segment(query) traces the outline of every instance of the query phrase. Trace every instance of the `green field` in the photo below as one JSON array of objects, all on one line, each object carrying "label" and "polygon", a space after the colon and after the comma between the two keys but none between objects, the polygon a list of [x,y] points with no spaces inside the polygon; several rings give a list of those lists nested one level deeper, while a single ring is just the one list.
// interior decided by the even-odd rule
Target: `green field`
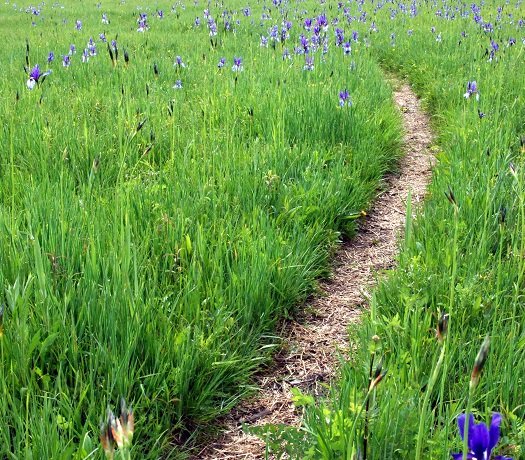
[{"label": "green field", "polygon": [[[284,432],[298,458],[352,458],[363,454],[362,440],[365,423],[369,428],[368,458],[446,458],[462,449],[455,420],[470,404],[478,422],[501,412],[503,435],[496,452],[520,458],[525,437],[523,394],[525,332],[522,326],[525,240],[524,178],[521,172],[525,118],[523,77],[525,12],[521,4],[404,3],[315,1],[206,3],[202,2],[69,1],[29,6],[10,1],[0,5],[0,31],[6,43],[0,51],[0,267],[2,318],[0,341],[0,454],[9,459],[105,458],[98,436],[109,405],[118,415],[121,395],[134,410],[135,430],[131,451],[117,450],[117,458],[183,458],[212,422],[250,392],[250,378],[279,345],[275,324],[293,314],[329,269],[329,260],[342,236],[354,234],[358,218],[381,189],[383,175],[397,166],[402,128],[384,72],[393,72],[412,83],[432,115],[439,142],[438,162],[426,205],[405,236],[398,266],[375,291],[370,313],[356,332],[364,345],[342,372],[331,399],[308,403],[302,430]],[[491,334],[491,351],[476,392],[468,399],[470,371],[485,334]],[[388,375],[370,392],[368,416],[359,413],[367,393],[371,356],[383,356]],[[448,334],[438,343],[434,333],[440,314],[448,314]],[[372,349],[368,340],[376,333],[381,339]]]}]

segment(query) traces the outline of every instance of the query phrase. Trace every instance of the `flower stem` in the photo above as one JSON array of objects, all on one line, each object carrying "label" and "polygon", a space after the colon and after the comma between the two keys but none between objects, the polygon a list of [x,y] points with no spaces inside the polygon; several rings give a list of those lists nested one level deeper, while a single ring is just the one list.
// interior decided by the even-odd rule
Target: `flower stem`
[{"label": "flower stem", "polygon": [[417,442],[416,449],[416,460],[421,460],[422,441],[424,433],[425,427],[426,415],[428,404],[432,390],[437,379],[440,369],[442,365],[445,354],[446,346],[446,341],[442,346],[440,355],[434,367],[434,370],[430,379],[428,383],[421,411],[419,423]]}]

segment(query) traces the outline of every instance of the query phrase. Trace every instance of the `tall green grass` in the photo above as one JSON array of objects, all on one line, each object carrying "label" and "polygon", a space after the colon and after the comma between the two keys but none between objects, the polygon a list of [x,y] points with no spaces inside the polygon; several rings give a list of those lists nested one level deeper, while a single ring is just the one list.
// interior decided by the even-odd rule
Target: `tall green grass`
[{"label": "tall green grass", "polygon": [[[379,67],[365,50],[353,57],[354,67],[338,48],[323,60],[317,54],[315,72],[302,71],[304,56],[283,62],[281,43],[275,49],[259,47],[260,27],[241,15],[243,5],[208,6],[221,29],[211,42],[203,15],[204,6],[178,4],[172,14],[163,2],[144,4],[109,2],[99,8],[86,2],[63,2],[64,6],[45,4],[38,16],[3,4],[1,29],[11,44],[0,51],[0,145],[0,279],[4,308],[1,344],[0,453],[7,458],[101,458],[99,420],[123,396],[134,409],[136,430],[131,455],[137,458],[180,457],[204,425],[227,411],[250,391],[250,375],[266,361],[279,341],[274,335],[274,326],[312,292],[317,278],[326,273],[330,254],[342,234],[353,234],[357,216],[377,194],[384,173],[394,167],[399,154],[400,123]],[[33,90],[27,89],[24,67],[37,65],[53,72]],[[106,46],[97,39],[104,30],[108,41],[116,38],[120,56],[114,66]],[[241,21],[235,33],[223,31],[222,9]],[[82,64],[80,56],[90,36],[97,44],[98,54]],[[136,33],[138,13],[147,11],[150,30]],[[354,106],[339,108],[338,94],[348,87]],[[60,61],[73,43],[78,48],[68,69]],[[244,72],[232,72],[233,56],[243,57]],[[188,67],[173,67],[176,55],[181,56]],[[164,9],[165,19],[153,18],[155,9]],[[222,69],[216,68],[221,56],[229,63]],[[56,61],[45,63],[50,51],[55,52]],[[111,24],[101,24],[101,13],[106,13]],[[202,27],[194,27],[195,16],[201,16]],[[251,5],[260,18],[262,5]],[[82,31],[75,29],[75,20],[82,20]],[[181,79],[182,89],[172,88]]]}]

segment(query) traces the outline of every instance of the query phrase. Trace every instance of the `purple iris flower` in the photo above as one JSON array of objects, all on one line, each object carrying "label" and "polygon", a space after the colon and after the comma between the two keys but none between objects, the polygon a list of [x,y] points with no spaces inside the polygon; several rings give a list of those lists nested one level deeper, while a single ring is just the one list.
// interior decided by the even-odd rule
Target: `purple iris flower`
[{"label": "purple iris flower", "polygon": [[317,19],[317,24],[322,30],[325,34],[328,30],[329,24],[327,19],[326,14],[322,13]]},{"label": "purple iris flower", "polygon": [[336,39],[336,46],[340,46],[343,44],[344,40],[344,30],[340,29],[341,28],[337,28],[335,29]]},{"label": "purple iris flower", "polygon": [[55,59],[54,52],[51,51],[49,54],[48,59],[47,57],[46,62],[51,62]]},{"label": "purple iris flower", "polygon": [[476,81],[472,81],[467,83],[467,91],[464,95],[465,98],[468,99],[474,94],[476,94],[476,100],[479,100],[479,93],[477,90],[477,85]]},{"label": "purple iris flower", "polygon": [[100,35],[99,33],[99,39],[104,43],[106,43],[107,39],[106,41],[105,33],[101,33]]},{"label": "purple iris flower", "polygon": [[138,25],[137,32],[139,32],[143,33],[147,30],[149,29],[149,25],[147,23],[145,19],[141,20],[140,20]]},{"label": "purple iris flower", "polygon": [[38,64],[36,64],[29,72],[29,78],[27,82],[27,87],[31,90],[37,85],[43,82],[46,76],[50,74],[52,70],[49,70],[45,72],[41,72]]},{"label": "purple iris flower", "polygon": [[217,66],[220,70],[226,63],[226,59],[223,57],[222,57],[217,65]]},{"label": "purple iris flower", "polygon": [[64,55],[63,58],[63,66],[65,67],[69,67],[71,62],[70,55]]},{"label": "purple iris flower", "polygon": [[[469,452],[466,458],[477,460],[490,460],[492,452],[498,441],[500,436],[500,430],[499,426],[502,418],[500,414],[494,412],[489,429],[484,423],[475,424],[473,414],[469,415],[468,436],[468,444]],[[466,418],[465,414],[460,414],[457,420],[461,438],[464,439]],[[456,460],[463,459],[463,453],[452,453],[452,457]],[[514,459],[501,456],[495,456],[493,460],[512,460]]]},{"label": "purple iris flower", "polygon": [[106,14],[102,14],[102,23],[105,24],[109,24],[109,21]]},{"label": "purple iris flower", "polygon": [[211,20],[208,20],[209,34],[210,37],[216,36],[218,33],[217,26],[213,19],[209,19]]},{"label": "purple iris flower", "polygon": [[180,56],[176,56],[176,60],[173,66],[180,68],[180,67],[185,68],[186,68],[186,64],[185,64]]},{"label": "purple iris flower", "polygon": [[86,49],[84,49],[82,56],[82,62],[85,63],[89,61],[89,51],[86,47]]},{"label": "purple iris flower", "polygon": [[310,56],[306,55],[305,58],[305,64],[302,69],[304,71],[313,71],[314,69],[314,56]]},{"label": "purple iris flower", "polygon": [[311,29],[312,23],[312,19],[310,18],[308,18],[304,20],[304,27],[308,33]]},{"label": "purple iris flower", "polygon": [[80,20],[76,20],[76,23],[75,28],[80,31],[82,30],[82,22]]},{"label": "purple iris flower", "polygon": [[340,91],[339,94],[340,101],[339,102],[340,107],[343,107],[346,103],[349,107],[350,106],[352,105],[352,101],[350,100],[349,93],[347,89],[343,90],[345,91]]},{"label": "purple iris flower", "polygon": [[234,56],[234,65],[232,66],[232,70],[235,72],[239,72],[243,71],[242,58],[235,58]]},{"label": "purple iris flower", "polygon": [[268,38],[263,36],[262,35],[260,39],[261,41],[260,46],[262,47],[266,47],[267,49],[268,45]]},{"label": "purple iris flower", "polygon": [[69,54],[71,55],[76,53],[76,48],[74,44],[73,43],[70,47]]},{"label": "purple iris flower", "polygon": [[308,54],[309,50],[309,40],[303,35],[301,35],[300,38],[301,45],[303,50],[305,54]]},{"label": "purple iris flower", "polygon": [[173,89],[182,89],[183,87],[181,81],[182,80],[178,80],[175,82],[175,86],[174,84]]}]

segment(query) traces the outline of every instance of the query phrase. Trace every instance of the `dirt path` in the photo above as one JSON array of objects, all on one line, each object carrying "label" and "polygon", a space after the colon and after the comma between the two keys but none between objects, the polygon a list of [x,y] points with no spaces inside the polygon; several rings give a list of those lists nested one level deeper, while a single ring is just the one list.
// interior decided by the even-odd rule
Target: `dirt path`
[{"label": "dirt path", "polygon": [[320,284],[321,295],[312,298],[304,310],[303,316],[286,325],[282,334],[285,345],[276,357],[273,367],[257,378],[258,395],[251,400],[244,402],[223,421],[225,430],[223,435],[194,456],[194,460],[212,459],[216,460],[241,459],[252,460],[265,458],[265,444],[259,438],[243,433],[241,424],[258,425],[273,423],[298,424],[299,420],[291,400],[290,387],[298,387],[304,392],[317,395],[324,390],[321,383],[329,383],[335,373],[337,365],[337,350],[351,350],[352,344],[347,333],[348,325],[358,323],[362,309],[366,308],[366,291],[374,282],[373,273],[393,267],[398,239],[404,225],[405,207],[409,189],[415,206],[423,200],[430,176],[433,157],[430,152],[432,137],[428,118],[422,111],[417,98],[407,84],[395,83],[394,98],[403,115],[405,133],[404,138],[405,154],[397,174],[387,177],[386,191],[378,197],[371,212],[361,222],[358,235],[353,239],[344,243],[335,259],[333,278]]}]

